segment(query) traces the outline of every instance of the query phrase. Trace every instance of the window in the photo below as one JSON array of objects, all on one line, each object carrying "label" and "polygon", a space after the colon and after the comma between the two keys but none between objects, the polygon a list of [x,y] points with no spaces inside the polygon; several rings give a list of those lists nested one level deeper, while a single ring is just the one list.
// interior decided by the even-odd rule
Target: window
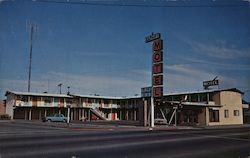
[{"label": "window", "polygon": [[[198,95],[197,94],[193,94],[192,96],[191,94],[191,102],[198,102]],[[184,96],[184,98],[185,98],[185,97]]]},{"label": "window", "polygon": [[200,101],[203,102],[207,101],[207,97],[206,93],[202,93],[204,94],[200,94]]},{"label": "window", "polygon": [[121,101],[119,100],[117,100],[117,105],[121,105]]},{"label": "window", "polygon": [[91,98],[88,98],[88,103],[91,104],[93,103],[91,102],[93,102]]},{"label": "window", "polygon": [[181,99],[182,99],[180,95],[176,95],[178,96],[173,96],[173,101],[181,101]]},{"label": "window", "polygon": [[120,102],[122,107],[123,106],[125,105],[125,101],[123,100]]},{"label": "window", "polygon": [[108,105],[110,101],[108,100],[104,100],[104,104]]},{"label": "window", "polygon": [[28,102],[28,96],[21,96],[21,101],[26,102]]},{"label": "window", "polygon": [[128,100],[128,105],[131,105],[131,100]]},{"label": "window", "polygon": [[212,122],[219,122],[219,110],[217,110],[209,109],[209,121]]},{"label": "window", "polygon": [[214,94],[210,93],[209,94],[209,101],[214,101],[213,96],[214,98]]},{"label": "window", "polygon": [[234,116],[239,116],[239,110],[234,110]]},{"label": "window", "polygon": [[67,98],[66,100],[66,104],[72,104],[73,101],[71,99]]},{"label": "window", "polygon": [[96,99],[96,103],[101,104],[102,103],[101,99]]},{"label": "window", "polygon": [[229,110],[224,110],[224,116],[225,118],[229,118]]},{"label": "window", "polygon": [[52,98],[50,97],[45,97],[44,100],[45,103],[51,103],[52,102]]}]

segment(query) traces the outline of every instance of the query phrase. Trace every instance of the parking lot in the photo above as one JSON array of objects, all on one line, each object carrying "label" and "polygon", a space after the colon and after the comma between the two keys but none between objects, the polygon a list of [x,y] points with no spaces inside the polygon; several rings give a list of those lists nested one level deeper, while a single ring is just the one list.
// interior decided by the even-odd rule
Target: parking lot
[{"label": "parking lot", "polygon": [[148,130],[148,128],[128,125],[101,125],[101,123],[97,124],[80,124],[74,123],[68,128],[65,123],[49,123],[22,121],[0,121],[0,154],[1,158],[16,157],[115,157],[113,158],[122,157],[178,157],[182,158],[191,157],[197,157],[240,158],[247,158],[250,154],[250,133],[248,126],[219,128],[203,129],[199,128],[188,128],[158,127],[153,130]]}]

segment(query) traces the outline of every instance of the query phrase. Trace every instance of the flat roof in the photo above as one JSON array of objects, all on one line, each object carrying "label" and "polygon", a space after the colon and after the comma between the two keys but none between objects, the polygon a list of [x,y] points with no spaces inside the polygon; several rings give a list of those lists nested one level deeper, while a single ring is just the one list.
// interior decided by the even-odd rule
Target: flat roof
[{"label": "flat roof", "polygon": [[27,96],[38,96],[53,97],[58,97],[67,98],[71,98],[73,97],[68,95],[62,94],[57,94],[45,93],[41,93],[27,92],[23,92],[11,91],[7,91],[5,95],[6,96],[8,94],[24,95]]},{"label": "flat roof", "polygon": [[[92,95],[88,95],[72,94],[68,95],[64,94],[58,94],[44,93],[26,92],[8,91],[7,91],[5,95],[5,96],[9,93],[15,94],[18,95],[35,96],[39,96],[56,97],[72,98],[74,97],[91,98],[108,99],[136,99],[143,98],[140,96],[130,96],[126,97],[126,96],[119,97],[113,96],[115,97],[110,96]],[[225,91],[230,91],[237,92],[243,94],[244,94],[243,92],[236,88],[232,88],[228,89],[223,89],[209,90],[205,90],[185,92],[172,93],[164,94],[165,98],[167,96],[180,95],[191,94],[208,93],[218,92]]]},{"label": "flat roof", "polygon": [[191,102],[183,101],[185,102],[175,101],[165,101],[166,103],[175,104],[179,105],[181,102],[181,105],[188,106],[194,106],[209,107],[220,107],[223,105],[213,104],[215,105],[211,104],[208,104],[204,102]]},{"label": "flat roof", "polygon": [[129,97],[123,96],[124,97],[119,97],[113,96],[115,97],[108,96],[94,95],[83,95],[75,94],[71,94],[71,96],[79,97],[86,98],[91,98],[106,99],[134,99],[141,98],[141,96],[135,96]]},{"label": "flat roof", "polygon": [[201,90],[186,92],[180,92],[174,93],[176,92],[172,93],[164,94],[164,96],[178,95],[191,94],[206,93],[218,92],[225,91],[230,91],[237,92],[243,94],[244,94],[243,92],[236,88],[231,88],[227,89],[221,89],[207,90]]},{"label": "flat roof", "polygon": [[86,95],[72,94],[68,95],[64,94],[60,94],[44,93],[28,92],[22,92],[12,91],[8,91],[5,93],[5,97],[8,94],[22,95],[29,96],[39,96],[52,97],[56,97],[73,98],[75,95],[75,97],[90,98],[108,99],[132,99],[141,98],[140,96],[124,97],[126,96],[122,97],[114,97],[108,96],[92,95]]}]

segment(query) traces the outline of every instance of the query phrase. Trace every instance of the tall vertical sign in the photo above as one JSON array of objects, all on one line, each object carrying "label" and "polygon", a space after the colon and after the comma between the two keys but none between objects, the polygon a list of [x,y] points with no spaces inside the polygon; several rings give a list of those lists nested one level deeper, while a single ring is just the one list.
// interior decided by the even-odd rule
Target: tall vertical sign
[{"label": "tall vertical sign", "polygon": [[163,40],[159,39],[158,39],[153,42],[153,50],[152,67],[152,79],[153,97],[156,98],[161,98],[163,95],[163,51],[162,53],[163,47]]},{"label": "tall vertical sign", "polygon": [[152,82],[151,101],[151,127],[154,127],[154,100],[163,96],[163,50],[163,41],[161,38],[161,34],[159,33],[155,33],[157,34],[152,33],[152,34],[146,37],[145,40],[146,43],[153,42],[152,49]]}]

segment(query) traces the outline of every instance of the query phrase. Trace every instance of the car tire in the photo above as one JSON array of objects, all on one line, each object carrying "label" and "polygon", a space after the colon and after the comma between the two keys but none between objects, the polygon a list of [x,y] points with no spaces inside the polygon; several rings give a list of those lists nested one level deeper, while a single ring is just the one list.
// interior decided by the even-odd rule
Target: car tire
[{"label": "car tire", "polygon": [[47,122],[51,122],[50,118],[48,121],[47,119]]},{"label": "car tire", "polygon": [[63,121],[65,124],[67,122],[65,118]]}]

